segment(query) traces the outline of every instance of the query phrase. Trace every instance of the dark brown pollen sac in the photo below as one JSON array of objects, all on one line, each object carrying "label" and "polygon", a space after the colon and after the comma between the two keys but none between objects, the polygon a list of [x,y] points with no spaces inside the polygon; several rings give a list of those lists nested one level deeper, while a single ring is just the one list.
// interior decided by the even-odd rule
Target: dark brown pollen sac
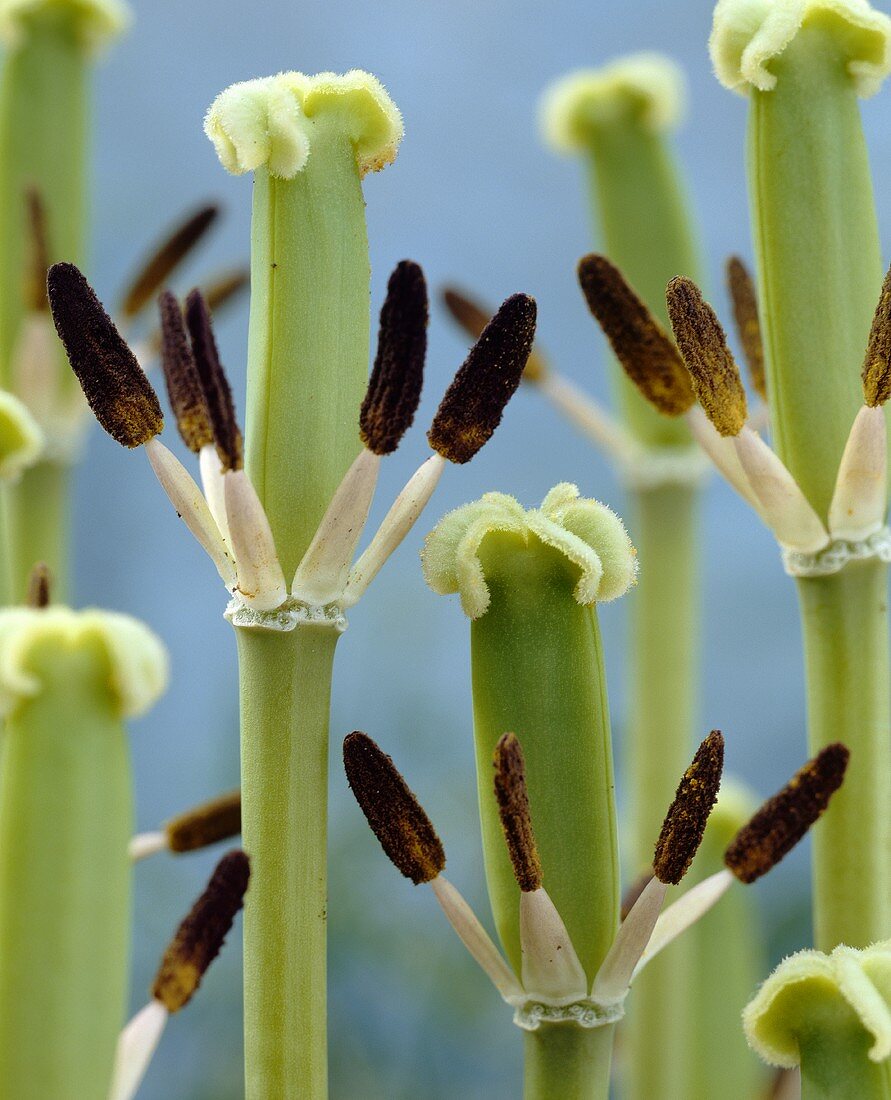
[{"label": "dark brown pollen sac", "polygon": [[677,885],[687,872],[701,843],[711,811],[717,799],[723,769],[724,751],[724,739],[720,731],[712,731],[699,747],[690,766],[680,781],[673,801],[665,818],[655,850],[653,869],[656,877],[665,884]]},{"label": "dark brown pollen sac", "polygon": [[524,294],[515,294],[504,302],[469,353],[443,397],[428,434],[430,446],[450,462],[461,464],[469,462],[491,437],[501,420],[506,405],[518,387],[533,345],[537,311],[534,299]]},{"label": "dark brown pollen sac", "polygon": [[219,952],[238,912],[242,907],[250,876],[249,859],[243,851],[236,850],[226,854],[219,862],[206,888],[179,927],[163,958],[151,990],[152,997],[164,1005],[171,1014],[177,1012],[190,1001],[210,965]]},{"label": "dark brown pollen sac", "polygon": [[[442,293],[442,302],[454,320],[474,342],[479,339],[493,315],[492,309],[485,306],[462,291],[454,287],[446,287]],[[534,343],[522,375],[522,381],[533,383],[540,381],[548,372],[548,365],[544,355]]]},{"label": "dark brown pollen sac", "polygon": [[139,363],[113,323],[82,273],[71,263],[57,263],[50,268],[47,278],[48,295],[54,322],[72,368],[97,419],[106,432],[124,446],[133,448],[145,443],[163,430],[163,416],[157,396]]},{"label": "dark brown pollen sac", "polygon": [[621,273],[605,256],[590,253],[578,263],[578,278],[589,308],[609,341],[615,355],[627,375],[648,402],[664,415],[675,418],[688,411],[696,401],[688,373],[674,343]]},{"label": "dark brown pollen sac", "polygon": [[494,766],[495,770],[494,789],[502,826],[515,877],[522,892],[533,892],[542,886],[542,871],[533,829],[526,780],[524,756],[519,742],[514,733],[505,733],[498,741],[494,754]]},{"label": "dark brown pollen sac", "polygon": [[26,601],[26,606],[32,609],[42,610],[50,606],[52,590],[52,576],[48,566],[42,561],[33,566],[29,574]]},{"label": "dark brown pollen sac", "polygon": [[35,186],[27,189],[25,196],[27,233],[27,245],[28,257],[26,269],[24,300],[26,310],[37,313],[45,313],[48,309],[47,290],[47,273],[50,266],[46,207],[40,192]]},{"label": "dark brown pollen sac", "polygon": [[161,359],[170,405],[176,419],[178,429],[184,443],[192,452],[197,453],[214,438],[200,379],[179,302],[170,291],[163,291],[159,297],[159,307],[161,330]]},{"label": "dark brown pollen sac", "polygon": [[862,370],[862,380],[865,403],[871,407],[879,407],[885,405],[891,396],[891,268],[884,278],[879,300],[872,323]]},{"label": "dark brown pollen sac", "polygon": [[185,319],[191,342],[192,350],[218,454],[224,470],[237,470],[243,467],[243,440],[236,418],[231,390],[220,360],[213,331],[210,313],[202,294],[197,289],[190,292],[186,300]]},{"label": "dark brown pollen sac", "polygon": [[241,793],[236,790],[199,805],[167,821],[164,827],[169,849],[176,853],[195,851],[238,835],[241,831]]},{"label": "dark brown pollen sac", "polygon": [[737,436],[745,425],[748,416],[746,397],[738,369],[727,344],[725,333],[716,315],[693,281],[684,277],[676,277],[669,282],[666,294],[669,315],[677,344],[691,377],[696,396],[710,421],[722,436]]},{"label": "dark brown pollen sac", "polygon": [[167,282],[171,274],[181,265],[207,233],[217,219],[219,212],[217,205],[208,204],[188,216],[172,230],[148,257],[132,280],[122,300],[121,313],[127,319],[133,318],[154,299]]},{"label": "dark brown pollen sac", "polygon": [[376,359],[360,413],[360,436],[365,446],[375,454],[384,455],[394,452],[412,423],[420,400],[427,344],[428,302],[426,283],[422,269],[414,262],[406,260],[399,263],[390,277],[386,299],[381,311]]},{"label": "dark brown pollen sac", "polygon": [[346,737],[343,744],[343,759],[348,783],[371,828],[389,859],[404,876],[416,884],[426,883],[436,878],[445,867],[445,853],[433,826],[423,809],[388,755],[383,752],[372,739],[357,730]]},{"label": "dark brown pollen sac", "polygon": [[826,809],[832,796],[842,784],[850,755],[848,749],[840,743],[832,743],[811,760],[775,795],[766,802],[737,834],[725,853],[724,860],[727,867],[743,883],[752,883],[772,869],[805,835]]},{"label": "dark brown pollen sac", "polygon": [[732,304],[737,332],[745,357],[752,386],[764,402],[768,400],[763,342],[758,311],[757,295],[754,282],[746,266],[738,256],[731,256],[727,262],[727,284]]}]

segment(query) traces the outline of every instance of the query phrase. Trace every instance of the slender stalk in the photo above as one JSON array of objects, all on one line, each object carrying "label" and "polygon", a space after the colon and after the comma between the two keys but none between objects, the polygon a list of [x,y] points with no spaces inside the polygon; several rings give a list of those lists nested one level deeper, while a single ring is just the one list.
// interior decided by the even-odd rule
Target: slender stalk
[{"label": "slender stalk", "polygon": [[[37,188],[47,213],[49,259],[83,263],[86,226],[90,61],[78,33],[81,16],[76,5],[40,5],[28,18],[21,45],[10,50],[4,64],[0,96],[0,385],[15,392],[13,359],[25,310],[24,294],[28,260],[26,198],[28,188]],[[56,463],[44,462],[22,481],[5,489],[12,599],[17,599],[24,590],[28,571],[36,561],[45,561],[53,572],[60,597],[64,599],[68,573],[68,507],[65,472]],[[58,394],[70,397],[77,392],[77,384],[58,345]]]},{"label": "slender stalk", "polygon": [[570,1025],[545,1025],[525,1036],[525,1055],[524,1100],[607,1100],[609,1093],[611,1059],[615,1028],[611,1026],[586,1031]]},{"label": "slender stalk", "polygon": [[41,693],[9,718],[4,732],[0,808],[0,1004],[0,1076],[3,1094],[22,1100],[106,1100],[118,1036],[125,1010],[127,989],[131,879],[127,848],[133,825],[126,732],[109,699],[107,665],[96,645],[64,651],[58,644],[46,643],[31,656],[30,665],[42,683]]},{"label": "slender stalk", "polygon": [[888,569],[884,563],[872,562],[849,567],[835,576],[799,580],[806,667],[810,750],[815,752],[833,741],[841,741],[850,748],[851,758],[844,785],[834,798],[832,812],[814,829],[814,927],[816,947],[827,951],[841,942],[859,948],[886,937],[891,926],[891,820],[887,811],[891,801],[891,699],[889,681]]},{"label": "slender stalk", "polygon": [[245,1033],[248,1100],[325,1096],[327,1092],[326,1001],[327,819],[328,734],[331,672],[338,632],[328,627],[308,626],[285,633],[237,629],[241,691],[242,768],[242,827],[244,847],[251,857],[251,904],[245,909]]},{"label": "slender stalk", "polygon": [[887,1059],[879,1063],[872,1062],[867,1055],[872,1038],[849,1009],[850,1020],[839,1019],[842,1009],[837,1006],[829,1026],[818,1026],[799,1032],[798,1037],[801,1054],[801,1100],[891,1100],[891,1063]]}]

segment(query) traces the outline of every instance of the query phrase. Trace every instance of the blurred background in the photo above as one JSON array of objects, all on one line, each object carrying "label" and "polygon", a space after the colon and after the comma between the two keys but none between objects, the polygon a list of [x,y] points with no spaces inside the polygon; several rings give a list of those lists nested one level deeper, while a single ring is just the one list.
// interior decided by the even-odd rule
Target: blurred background
[{"label": "blurred background", "polygon": [[[214,198],[225,207],[224,223],[181,282],[248,258],[251,180],[226,176],[200,126],[214,95],[231,82],[284,70],[369,69],[383,80],[405,116],[406,136],[395,166],[366,180],[375,315],[391,268],[403,256],[421,261],[433,289],[454,280],[494,301],[521,289],[538,298],[540,339],[562,371],[606,401],[605,349],[574,282],[574,263],[592,244],[580,165],[543,149],[535,122],[539,93],[554,76],[638,49],[662,49],[686,68],[690,84],[689,116],[677,137],[699,223],[713,300],[728,315],[720,267],[730,251],[751,256],[744,182],[745,103],[717,86],[706,55],[712,0],[628,0],[621,4],[488,0],[387,0],[222,4],[213,0],[135,2],[135,26],[102,64],[97,81],[93,282],[109,300],[162,230],[189,208]],[[429,892],[415,890],[386,862],[347,791],[338,757],[341,736],[362,727],[395,756],[440,829],[452,879],[487,915],[473,778],[467,624],[455,600],[434,596],[423,584],[417,555],[423,535],[443,512],[490,489],[508,491],[530,507],[561,479],[623,511],[622,490],[606,463],[530,392],[520,391],[495,439],[471,466],[449,472],[425,519],[354,612],[338,653],[332,723],[331,944],[331,1079],[334,1098],[505,1098],[518,1095],[522,1050],[506,1010],[443,921]],[[238,745],[235,647],[216,573],[171,510],[142,456],[128,456],[96,430],[77,487],[75,601],[124,610],[147,620],[171,648],[173,674],[167,697],[132,732],[139,826],[147,829],[198,800],[238,784]],[[727,735],[729,768],[764,795],[804,759],[803,689],[796,601],[771,537],[725,486],[714,480],[704,509],[704,667],[700,731],[720,726]],[[239,936],[235,934],[193,1005],[170,1026],[141,1096],[224,1100],[242,1096]],[[138,867],[133,1007],[142,1004],[161,949],[209,872],[214,855],[154,859]],[[423,429],[466,347],[436,304],[431,323],[428,380],[417,428],[384,467],[377,516],[426,452]],[[773,959],[808,940],[806,852],[800,852],[760,889]],[[602,610],[617,752],[622,752],[626,603]],[[877,179],[891,167],[891,97],[887,92],[863,108]],[[243,412],[246,303],[220,323],[221,346]],[[878,186],[880,217],[887,236],[891,207]]]}]

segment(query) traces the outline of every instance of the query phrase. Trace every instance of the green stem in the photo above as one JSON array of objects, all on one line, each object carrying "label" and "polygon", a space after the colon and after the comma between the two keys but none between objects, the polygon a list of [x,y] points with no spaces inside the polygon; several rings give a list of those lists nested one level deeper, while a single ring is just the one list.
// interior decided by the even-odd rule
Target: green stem
[{"label": "green stem", "polygon": [[62,651],[55,640],[29,656],[29,666],[41,683],[40,694],[21,705],[6,724],[0,781],[0,1069],[3,1095],[22,1100],[105,1100],[108,1093],[117,1038],[124,1016],[127,986],[130,915],[130,865],[126,847],[133,829],[127,735],[108,698],[108,664],[99,646]]},{"label": "green stem", "polygon": [[494,532],[486,536],[479,553],[492,597],[488,611],[471,625],[474,724],[481,819],[488,886],[497,930],[513,967],[520,974],[521,960],[518,920],[519,892],[507,853],[493,789],[492,758],[495,744],[505,731],[516,733],[525,755],[532,816],[547,889],[566,926],[587,975],[591,980],[615,936],[618,920],[619,883],[611,739],[600,633],[595,610],[578,605],[572,595],[579,572],[565,557],[532,538],[528,547],[515,537]]},{"label": "green stem", "polygon": [[68,555],[70,510],[69,489],[71,474],[69,467],[60,463],[40,462],[24,473],[19,481],[6,487],[4,493],[4,514],[8,545],[8,595],[10,603],[22,603],[27,592],[29,574],[35,564],[42,562],[49,567],[53,580],[53,599],[58,602],[65,602],[69,586],[69,564]]},{"label": "green stem", "polygon": [[303,1100],[327,1096],[326,969],[328,729],[332,667],[338,632],[325,626],[300,626],[288,633],[246,629],[237,629],[241,691],[243,844],[251,860],[251,885],[245,909],[244,942],[246,1100]]},{"label": "green stem", "polygon": [[801,1028],[797,1034],[801,1058],[801,1100],[891,1100],[891,1063],[887,1060],[877,1064],[869,1059],[868,1052],[873,1040],[863,1027],[862,1022],[855,1018],[846,1021],[840,1017],[839,1006],[833,1006],[833,1010],[822,1027],[817,1023],[811,1028]]},{"label": "green stem", "polygon": [[851,757],[844,783],[823,820],[814,828],[814,927],[816,947],[827,952],[841,942],[858,948],[888,937],[891,927],[891,819],[887,810],[891,802],[891,674],[889,670],[888,567],[879,561],[849,566],[831,577],[802,579],[798,583],[804,636],[810,752],[814,753],[830,742],[841,741],[850,749]]},{"label": "green stem", "polygon": [[525,1034],[525,1055],[524,1100],[608,1100],[614,1030],[612,1026],[588,1030],[569,1025],[543,1025],[539,1030]]}]

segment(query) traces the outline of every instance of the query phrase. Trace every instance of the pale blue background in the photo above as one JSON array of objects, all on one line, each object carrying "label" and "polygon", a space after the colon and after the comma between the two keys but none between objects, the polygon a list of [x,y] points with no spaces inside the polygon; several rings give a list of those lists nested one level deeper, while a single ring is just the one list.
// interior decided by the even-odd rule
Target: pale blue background
[{"label": "pale blue background", "polygon": [[[731,251],[749,252],[743,172],[744,103],[716,85],[705,48],[711,15],[709,0],[603,2],[427,0],[220,3],[209,0],[137,1],[135,28],[102,65],[97,84],[94,280],[109,298],[161,228],[186,208],[214,196],[226,204],[225,223],[182,282],[247,257],[251,184],[223,173],[200,125],[213,96],[230,82],[282,70],[369,68],[383,79],[406,116],[406,137],[396,165],[366,181],[376,312],[389,269],[405,255],[423,262],[433,287],[455,278],[493,298],[524,289],[539,300],[541,339],[564,371],[606,400],[603,347],[574,284],[573,263],[591,244],[579,166],[542,149],[535,122],[537,96],[553,76],[636,49],[658,47],[683,63],[690,74],[691,116],[678,138],[702,228],[711,285],[719,288],[721,259]],[[364,727],[398,757],[441,830],[453,879],[484,908],[471,751],[466,623],[455,603],[430,594],[417,567],[420,538],[436,515],[489,489],[506,490],[532,505],[558,480],[569,479],[622,510],[622,495],[610,468],[530,393],[520,392],[494,442],[469,468],[449,472],[430,514],[356,611],[339,651],[332,729],[335,751],[344,732]],[[517,1095],[521,1052],[508,1015],[441,919],[429,895],[405,883],[385,861],[348,796],[336,756],[333,762],[331,1056],[334,1097],[507,1097]],[[221,615],[225,597],[213,569],[176,519],[140,455],[126,455],[96,430],[77,484],[77,592],[79,601],[119,608],[145,618],[169,643],[174,673],[168,696],[132,731],[140,826],[149,828],[189,803],[237,783],[236,673],[233,638]],[[797,609],[771,538],[723,485],[713,484],[705,507],[704,681],[700,728],[726,730],[732,769],[765,794],[803,759],[804,729]],[[172,1022],[142,1095],[148,1099],[240,1096],[239,948],[236,934],[190,1009]],[[142,1002],[159,950],[211,867],[213,857],[155,860],[139,868],[133,1006]],[[463,352],[462,343],[436,308],[432,322],[428,383],[417,430],[385,468],[379,499],[383,506],[425,453],[422,427]],[[807,867],[800,857],[764,886],[777,949],[803,943],[802,902]],[[624,608],[603,611],[618,746],[626,708],[623,680]],[[879,180],[891,165],[891,101],[887,93],[864,109]],[[243,309],[220,326],[223,349],[242,410],[246,316]],[[880,212],[886,230],[891,208],[880,186]]]}]

